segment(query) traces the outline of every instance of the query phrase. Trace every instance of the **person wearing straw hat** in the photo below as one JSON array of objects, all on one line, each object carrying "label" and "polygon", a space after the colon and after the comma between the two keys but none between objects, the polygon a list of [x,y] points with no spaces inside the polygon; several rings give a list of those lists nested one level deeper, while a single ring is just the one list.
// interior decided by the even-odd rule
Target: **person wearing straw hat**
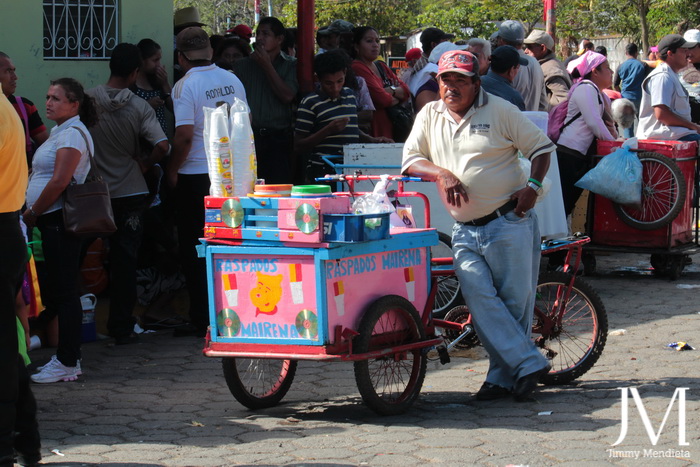
[{"label": "person wearing straw hat", "polygon": [[[472,314],[477,333],[489,356],[490,364],[486,380],[476,395],[476,400],[491,400],[513,396],[518,401],[528,401],[541,376],[550,370],[549,362],[535,346],[530,337],[540,257],[540,237],[536,215],[532,212],[554,145],[544,133],[506,101],[482,90],[477,59],[471,52],[457,50],[445,53],[439,60],[437,77],[440,89],[440,100],[427,104],[418,115],[403,152],[402,173],[435,182],[444,205],[456,221],[452,236],[455,268],[467,306]],[[519,151],[532,162],[529,181],[519,166],[518,156]]]},{"label": "person wearing straw hat", "polygon": [[206,25],[200,21],[200,14],[197,8],[198,7],[190,6],[175,11],[173,19],[174,31],[175,35],[176,35],[185,28],[194,26],[201,27]]}]

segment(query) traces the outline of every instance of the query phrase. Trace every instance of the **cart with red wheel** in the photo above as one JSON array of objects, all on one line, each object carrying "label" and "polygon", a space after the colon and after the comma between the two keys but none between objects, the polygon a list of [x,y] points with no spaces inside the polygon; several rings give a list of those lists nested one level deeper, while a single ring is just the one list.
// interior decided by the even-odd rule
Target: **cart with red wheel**
[{"label": "cart with red wheel", "polygon": [[425,376],[428,350],[441,343],[443,338],[435,336],[431,321],[431,278],[430,248],[439,242],[435,229],[389,229],[389,214],[354,215],[349,213],[349,196],[334,195],[326,198],[206,198],[207,215],[206,238],[199,253],[206,258],[209,285],[210,327],[204,351],[205,356],[222,358],[225,379],[233,395],[241,404],[254,409],[273,406],[280,402],[292,384],[298,360],[333,361],[353,361],[358,391],[367,405],[380,414],[403,413],[417,398]]},{"label": "cart with red wheel", "polygon": [[[455,279],[451,257],[431,258],[431,248],[439,243],[435,229],[389,228],[388,214],[356,216],[348,213],[354,180],[366,177],[339,175],[351,191],[326,198],[206,198],[206,238],[198,251],[206,260],[208,270],[210,322],[204,353],[208,357],[221,358],[225,378],[232,395],[243,405],[256,410],[277,405],[291,387],[299,360],[353,362],[357,386],[365,403],[378,414],[393,415],[405,412],[417,399],[425,377],[428,351],[436,348],[442,363],[450,362],[446,346],[477,344],[466,306],[456,306],[444,320],[435,319],[434,306],[445,279]],[[559,273],[540,283],[533,330],[534,343],[553,364],[552,372],[543,379],[547,385],[570,382],[590,369],[602,351],[607,328],[605,309],[593,290],[574,275]],[[586,238],[548,242],[542,252],[569,250],[565,263],[577,267]],[[422,193],[404,191],[403,182],[421,180],[397,176],[399,196],[417,196],[429,204]],[[428,208],[424,209],[426,225],[430,224]]]},{"label": "cart with red wheel", "polygon": [[[673,280],[678,279],[691,254],[697,252],[698,236],[695,224],[698,220],[697,195],[698,197],[696,166],[698,147],[696,142],[640,140],[637,152],[643,168],[642,183],[642,201],[640,206],[626,206],[617,204],[599,195],[592,196],[589,200],[587,228],[592,240],[584,249],[594,251],[648,253],[654,274],[668,276]],[[623,143],[619,141],[598,141],[598,153],[602,157],[614,151]],[[594,266],[585,265],[587,272],[593,272]]]}]

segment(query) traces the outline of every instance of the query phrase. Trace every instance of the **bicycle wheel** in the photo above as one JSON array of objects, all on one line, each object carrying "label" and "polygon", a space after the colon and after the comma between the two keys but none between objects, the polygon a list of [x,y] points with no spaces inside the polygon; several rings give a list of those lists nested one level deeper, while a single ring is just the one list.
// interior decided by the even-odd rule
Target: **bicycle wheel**
[{"label": "bicycle wheel", "polygon": [[[463,332],[452,329],[445,329],[443,336],[448,345],[459,337],[462,333],[466,333],[466,336],[457,343],[453,348],[464,350],[472,348],[481,344],[475,330],[474,326],[470,323],[465,328]],[[458,305],[452,309],[446,314],[444,319],[447,321],[462,324],[469,322],[471,315],[467,305]]]},{"label": "bicycle wheel", "polygon": [[642,200],[640,209],[614,203],[614,208],[619,218],[626,224],[640,230],[653,230],[669,224],[676,218],[682,209],[685,201],[687,186],[685,179],[676,162],[672,159],[657,153],[644,152],[638,155],[643,167],[642,184]]},{"label": "bicycle wheel", "polygon": [[[608,327],[607,315],[603,303],[592,287],[580,278],[575,278],[568,300],[563,304],[564,295],[572,276],[561,272],[546,272],[541,274],[538,282],[533,325],[533,341],[552,365],[552,370],[542,378],[541,383],[549,385],[565,384],[572,381],[584,374],[593,366],[600,356],[606,343]],[[557,317],[561,317],[560,324]]]},{"label": "bicycle wheel", "polygon": [[364,401],[372,410],[381,415],[396,415],[405,412],[418,397],[426,373],[427,357],[421,348],[400,352],[389,352],[393,347],[425,340],[425,330],[417,312],[411,303],[403,297],[390,295],[379,299],[370,306],[362,318],[357,336],[354,342],[354,352],[359,354],[379,350],[386,350],[387,354],[367,360],[354,361],[355,378],[360,393]]},{"label": "bicycle wheel", "polygon": [[[433,317],[442,319],[447,313],[450,310],[456,306],[464,303],[459,283],[455,274],[451,276],[441,276],[437,277],[437,289],[435,299],[433,306]],[[431,247],[431,257],[437,258],[452,257],[453,255],[450,236],[442,232],[438,232],[439,244]]]},{"label": "bicycle wheel", "polygon": [[222,365],[226,382],[232,395],[243,405],[252,409],[257,409],[273,407],[279,403],[289,390],[295,375],[297,364],[296,360],[232,358],[222,358]]}]

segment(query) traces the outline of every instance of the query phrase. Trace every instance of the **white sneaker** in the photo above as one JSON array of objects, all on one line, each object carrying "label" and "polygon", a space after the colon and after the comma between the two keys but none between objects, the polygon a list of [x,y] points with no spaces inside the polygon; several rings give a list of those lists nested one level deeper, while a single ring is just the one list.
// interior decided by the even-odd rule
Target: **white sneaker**
[{"label": "white sneaker", "polygon": [[60,381],[76,381],[79,375],[78,371],[78,366],[74,367],[68,367],[64,365],[54,356],[47,364],[43,366],[39,373],[37,373],[31,376],[31,380],[36,383],[52,383]]},{"label": "white sneaker", "polygon": [[[81,359],[78,359],[75,367],[77,376],[81,376],[82,375],[81,364]],[[35,369],[39,372],[41,372],[44,368],[44,367],[48,365],[48,362],[46,365],[40,366]],[[57,359],[57,355],[53,355],[50,362]]]}]

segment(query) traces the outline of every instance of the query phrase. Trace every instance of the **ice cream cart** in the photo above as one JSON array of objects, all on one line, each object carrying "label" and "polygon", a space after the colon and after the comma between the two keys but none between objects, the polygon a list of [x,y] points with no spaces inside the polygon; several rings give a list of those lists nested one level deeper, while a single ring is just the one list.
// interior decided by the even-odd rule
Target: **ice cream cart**
[{"label": "ice cream cart", "polygon": [[[697,252],[698,241],[697,230],[693,224],[698,221],[698,209],[694,199],[697,195],[696,169],[698,146],[696,142],[640,140],[638,154],[643,167],[642,184],[642,205],[633,207],[620,205],[596,194],[589,200],[587,229],[591,234],[592,242],[586,246],[586,250],[616,252],[649,253],[654,275],[667,275],[673,280],[678,279],[690,255]],[[598,141],[598,153],[601,157],[609,154],[622,145],[621,141]]]},{"label": "ice cream cart", "polygon": [[297,360],[322,360],[353,361],[358,388],[366,404],[380,414],[394,414],[404,412],[418,396],[426,371],[426,349],[442,342],[431,327],[429,299],[430,283],[430,247],[438,243],[435,229],[389,229],[389,214],[350,215],[350,197],[330,196],[315,198],[207,198],[205,239],[199,250],[206,259],[209,285],[210,327],[204,351],[205,356],[223,358],[224,374],[230,390],[239,402],[252,409],[276,405],[286,394],[294,377]]}]

